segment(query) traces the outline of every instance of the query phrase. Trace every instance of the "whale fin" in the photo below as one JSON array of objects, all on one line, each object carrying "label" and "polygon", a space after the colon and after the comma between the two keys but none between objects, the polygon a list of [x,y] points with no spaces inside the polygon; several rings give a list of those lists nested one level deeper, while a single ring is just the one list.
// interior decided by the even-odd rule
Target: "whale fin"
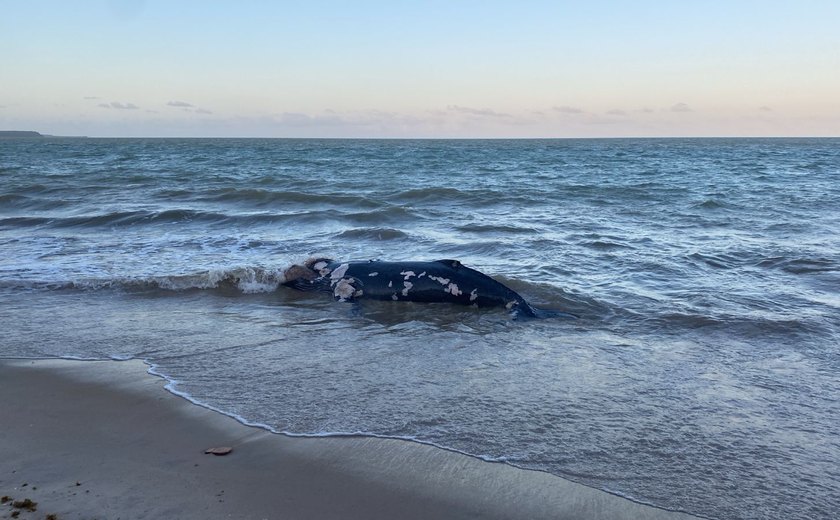
[{"label": "whale fin", "polygon": [[552,309],[543,309],[535,307],[523,299],[515,304],[510,310],[513,319],[538,319],[559,318],[578,319],[580,316],[570,313]]},{"label": "whale fin", "polygon": [[310,280],[299,278],[283,283],[282,285],[301,291],[310,291],[323,290],[325,285],[324,283],[319,280]]},{"label": "whale fin", "polygon": [[462,265],[460,261],[451,259],[442,259],[441,260],[437,260],[433,261],[436,263],[440,263],[448,267],[455,269],[460,268]]},{"label": "whale fin", "polygon": [[525,313],[525,317],[541,319],[556,318],[577,319],[581,318],[578,315],[562,311],[551,309],[542,309],[534,307],[529,304],[528,306],[529,312]]}]

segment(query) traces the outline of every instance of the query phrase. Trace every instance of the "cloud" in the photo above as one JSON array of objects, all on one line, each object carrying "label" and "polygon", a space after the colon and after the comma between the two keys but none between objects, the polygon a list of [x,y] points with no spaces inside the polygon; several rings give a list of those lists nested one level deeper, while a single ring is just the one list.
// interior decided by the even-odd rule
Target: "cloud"
[{"label": "cloud", "polygon": [[670,112],[674,112],[683,113],[692,112],[692,110],[689,106],[689,105],[683,102],[679,102],[675,104],[670,108]]},{"label": "cloud", "polygon": [[551,109],[564,114],[583,114],[584,110],[576,107],[566,106],[556,106]]},{"label": "cloud", "polygon": [[644,107],[640,109],[639,108],[638,112],[648,114],[655,113],[655,110],[651,108],[647,107]]},{"label": "cloud", "polygon": [[623,116],[627,115],[626,111],[618,109],[614,109],[607,111],[606,114],[611,115]]},{"label": "cloud", "polygon": [[282,127],[314,129],[366,129],[374,133],[377,129],[398,128],[403,129],[427,124],[428,120],[404,114],[372,109],[341,112],[333,110],[326,110],[319,114],[311,114],[295,112],[285,112],[271,117],[272,123]]},{"label": "cloud", "polygon": [[488,108],[480,109],[473,108],[456,105],[450,105],[446,107],[448,111],[463,114],[484,117],[491,117],[508,118],[513,116],[509,114],[497,112]]},{"label": "cloud", "polygon": [[102,99],[98,96],[84,96],[83,99],[86,100],[95,100]]},{"label": "cloud", "polygon": [[167,106],[181,109],[185,112],[190,112],[198,114],[207,115],[214,113],[207,109],[199,107],[191,103],[178,100],[174,101],[170,101],[166,103]]},{"label": "cloud", "polygon": [[141,108],[132,103],[110,102],[112,103],[102,103],[98,104],[99,107],[108,109],[112,109],[131,110],[137,109]]},{"label": "cloud", "polygon": [[773,110],[771,107],[767,106],[762,106],[758,108],[759,111],[766,112],[773,112]]}]

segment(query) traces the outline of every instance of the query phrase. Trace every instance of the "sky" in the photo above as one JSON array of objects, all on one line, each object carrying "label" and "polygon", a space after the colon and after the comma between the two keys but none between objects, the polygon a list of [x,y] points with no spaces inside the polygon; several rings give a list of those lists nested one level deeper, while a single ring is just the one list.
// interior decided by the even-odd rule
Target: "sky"
[{"label": "sky", "polygon": [[55,135],[182,137],[357,137],[478,138],[736,136],[840,136],[840,0],[626,0],[410,1],[100,0],[0,0],[0,130],[33,130]]}]

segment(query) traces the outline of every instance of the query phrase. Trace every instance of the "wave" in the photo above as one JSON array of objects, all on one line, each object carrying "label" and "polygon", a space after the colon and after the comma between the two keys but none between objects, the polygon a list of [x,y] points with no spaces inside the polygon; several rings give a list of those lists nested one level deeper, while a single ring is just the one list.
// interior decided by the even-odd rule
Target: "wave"
[{"label": "wave", "polygon": [[401,205],[410,204],[458,205],[471,207],[504,206],[514,205],[521,206],[531,206],[537,204],[543,204],[545,199],[541,193],[539,197],[535,197],[523,191],[506,189],[497,185],[496,189],[481,188],[463,189],[448,187],[433,187],[415,188],[394,192],[384,196],[384,200]]},{"label": "wave", "polygon": [[18,194],[13,193],[11,194],[6,194],[0,195],[0,204],[11,206],[25,205],[23,203],[30,200],[30,198],[26,196]]},{"label": "wave", "polygon": [[14,194],[38,194],[48,192],[53,190],[49,187],[43,184],[30,184],[25,186],[18,186],[14,188]]},{"label": "wave", "polygon": [[43,211],[49,211],[68,207],[72,205],[70,201],[58,198],[36,198],[25,195],[16,193],[0,195],[0,207],[9,208],[14,208],[18,210]]},{"label": "wave", "polygon": [[710,210],[730,208],[730,205],[722,201],[715,199],[707,199],[702,202],[694,205],[693,208],[700,209],[706,209]]},{"label": "wave", "polygon": [[320,204],[339,205],[363,208],[378,208],[382,205],[363,195],[356,195],[325,193],[310,193],[295,191],[256,189],[227,188],[214,191],[196,199],[208,202],[227,202],[242,203],[259,206],[283,204],[296,204],[307,205]]},{"label": "wave", "polygon": [[455,188],[429,187],[431,188],[416,188],[398,192],[391,194],[389,198],[403,203],[410,202],[420,202],[431,201],[438,202],[442,201],[463,200],[469,193]]},{"label": "wave", "polygon": [[128,225],[148,223],[173,223],[185,221],[201,221],[206,222],[221,221],[230,217],[221,213],[196,211],[192,210],[172,209],[161,211],[120,211],[101,214],[57,217],[37,216],[8,217],[0,219],[0,226],[11,227],[23,227],[46,226],[61,228],[68,227],[90,227]]},{"label": "wave", "polygon": [[526,234],[535,234],[539,232],[535,228],[527,227],[522,227],[513,225],[499,224],[482,224],[473,223],[454,227],[459,231],[482,234],[483,233]]},{"label": "wave", "polygon": [[827,258],[796,258],[775,257],[762,260],[755,265],[772,269],[779,269],[794,274],[805,274],[831,272],[840,270],[840,266],[837,262]]},{"label": "wave", "polygon": [[652,326],[660,330],[680,333],[694,329],[708,329],[716,331],[722,331],[731,336],[739,336],[747,340],[765,342],[772,336],[789,339],[799,336],[808,338],[815,334],[825,334],[824,325],[807,316],[787,317],[768,317],[752,316],[748,314],[720,314],[714,315],[687,311],[685,312],[669,312],[642,319],[648,327]]},{"label": "wave", "polygon": [[636,249],[631,245],[613,241],[607,240],[594,240],[596,241],[584,242],[580,244],[588,248],[600,251],[610,251],[626,249]]},{"label": "wave", "polygon": [[692,253],[686,257],[695,264],[700,264],[719,269],[731,269],[745,265],[751,260],[752,255],[744,253],[728,253],[722,252],[718,254],[714,254]]},{"label": "wave", "polygon": [[840,270],[840,265],[836,260],[819,256],[807,257],[792,255],[779,255],[766,257],[755,252],[743,251],[731,251],[714,254],[693,253],[685,257],[694,263],[706,265],[718,269],[732,269],[748,267],[756,267],[779,270],[794,274],[807,274],[831,272]]},{"label": "wave", "polygon": [[0,227],[15,228],[38,227],[69,228],[74,227],[102,227],[190,223],[216,224],[221,223],[251,225],[302,222],[321,223],[327,220],[343,221],[355,224],[363,224],[401,223],[418,218],[416,214],[408,209],[396,206],[391,206],[371,211],[362,211],[348,212],[332,209],[283,213],[266,212],[256,213],[229,213],[188,209],[171,209],[156,211],[118,211],[101,214],[62,216],[19,216],[0,218]]},{"label": "wave", "polygon": [[391,206],[382,209],[366,212],[360,212],[341,214],[342,217],[354,222],[363,223],[400,223],[409,220],[417,219],[418,215],[410,210],[399,206]]},{"label": "wave", "polygon": [[379,241],[388,240],[395,240],[408,238],[408,234],[398,229],[375,227],[369,228],[365,227],[345,230],[335,236],[336,239],[365,240],[375,240]]},{"label": "wave", "polygon": [[237,267],[228,269],[211,270],[188,274],[151,276],[142,277],[88,278],[64,281],[8,280],[0,281],[0,289],[64,291],[69,290],[87,291],[116,290],[139,293],[152,291],[183,292],[195,290],[219,290],[223,292],[237,292],[245,294],[252,294],[274,292],[285,280],[283,273],[284,269],[268,269],[260,267]]}]

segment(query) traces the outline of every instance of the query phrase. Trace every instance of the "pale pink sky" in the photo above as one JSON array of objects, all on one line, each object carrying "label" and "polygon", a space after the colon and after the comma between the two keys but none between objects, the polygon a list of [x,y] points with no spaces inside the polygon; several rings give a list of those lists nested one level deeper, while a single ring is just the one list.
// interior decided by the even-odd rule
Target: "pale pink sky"
[{"label": "pale pink sky", "polygon": [[55,1],[6,3],[0,21],[0,129],[36,130],[52,134],[106,136],[451,137],[754,136],[839,136],[840,129],[840,2],[826,0],[707,2],[634,1],[553,2],[537,1],[318,2],[304,8],[300,2],[99,1]]}]

